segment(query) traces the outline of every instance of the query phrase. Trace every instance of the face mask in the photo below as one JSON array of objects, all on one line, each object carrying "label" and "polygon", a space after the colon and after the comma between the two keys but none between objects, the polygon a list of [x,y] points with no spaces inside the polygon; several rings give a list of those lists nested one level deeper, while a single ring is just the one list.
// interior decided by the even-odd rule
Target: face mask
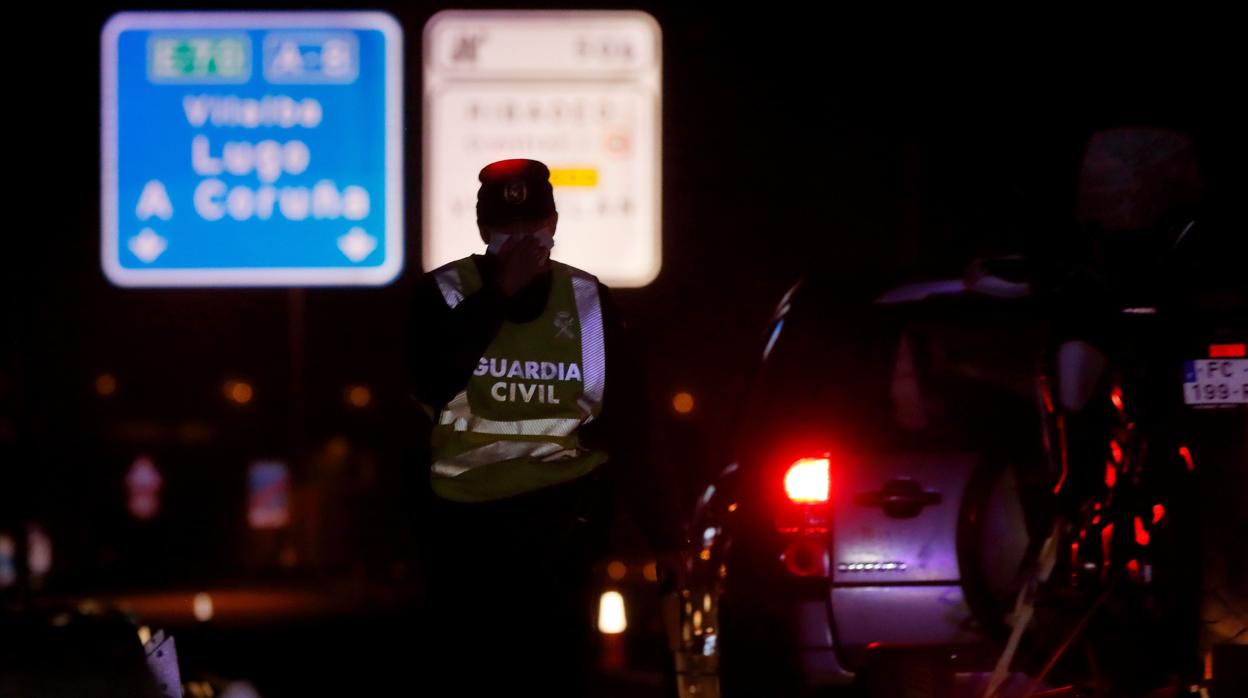
[{"label": "face mask", "polygon": [[[487,254],[497,255],[505,244],[514,235],[503,233],[492,233],[489,237],[489,242],[487,248]],[[547,250],[551,250],[554,244],[553,239],[553,229],[549,227],[545,227],[528,235],[534,238],[540,246]]]}]

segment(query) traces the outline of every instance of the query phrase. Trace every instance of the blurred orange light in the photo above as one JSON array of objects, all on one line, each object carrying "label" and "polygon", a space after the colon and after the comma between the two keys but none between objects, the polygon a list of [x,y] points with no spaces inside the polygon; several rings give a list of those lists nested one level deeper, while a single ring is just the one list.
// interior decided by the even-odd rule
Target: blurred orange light
[{"label": "blurred orange light", "polygon": [[106,373],[101,375],[96,379],[95,388],[98,394],[105,397],[113,395],[117,389],[117,379],[111,374]]},{"label": "blurred orange light", "polygon": [[347,392],[347,402],[353,407],[362,409],[368,406],[372,400],[371,391],[365,386],[356,385],[349,388]]},{"label": "blurred orange light", "polygon": [[253,389],[248,383],[240,381],[228,381],[225,386],[225,394],[227,399],[241,405],[249,403],[253,398]]},{"label": "blurred orange light", "polygon": [[627,573],[627,568],[624,563],[617,561],[613,561],[607,566],[607,571],[609,578],[615,581],[623,580]]},{"label": "blurred orange light", "polygon": [[687,414],[692,412],[694,408],[694,398],[690,393],[682,391],[675,395],[672,402],[674,410],[680,414]]},{"label": "blurred orange light", "polygon": [[643,569],[643,575],[647,582],[658,582],[657,563],[652,562],[645,565]]},{"label": "blurred orange light", "polygon": [[350,451],[350,442],[344,436],[338,435],[331,438],[326,445],[326,455],[330,458],[336,460],[340,460],[346,457]]}]

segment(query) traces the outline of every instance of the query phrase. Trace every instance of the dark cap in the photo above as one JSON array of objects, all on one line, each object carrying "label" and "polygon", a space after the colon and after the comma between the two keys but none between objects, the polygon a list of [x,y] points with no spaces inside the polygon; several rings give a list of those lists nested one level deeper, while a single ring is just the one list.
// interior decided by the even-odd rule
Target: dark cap
[{"label": "dark cap", "polygon": [[541,162],[524,159],[513,159],[495,162],[482,169],[479,175],[480,186],[477,201],[477,219],[480,224],[502,224],[517,221],[540,220],[556,213],[549,169]]}]

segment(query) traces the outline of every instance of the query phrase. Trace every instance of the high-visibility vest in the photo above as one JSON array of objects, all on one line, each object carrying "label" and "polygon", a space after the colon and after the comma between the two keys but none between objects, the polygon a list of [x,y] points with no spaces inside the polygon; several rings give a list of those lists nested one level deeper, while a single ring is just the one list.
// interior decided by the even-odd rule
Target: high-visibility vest
[{"label": "high-visibility vest", "polygon": [[[568,482],[586,475],[607,460],[607,453],[581,447],[578,428],[596,418],[601,410],[606,373],[606,351],[597,278],[565,264],[552,262],[552,285],[545,309],[537,319],[522,323],[505,321],[476,367],[465,388],[440,410],[432,436],[432,488],[440,498],[461,502],[480,502],[501,499]],[[443,266],[432,273],[445,301],[452,308],[482,288],[483,282],[473,256]]]}]

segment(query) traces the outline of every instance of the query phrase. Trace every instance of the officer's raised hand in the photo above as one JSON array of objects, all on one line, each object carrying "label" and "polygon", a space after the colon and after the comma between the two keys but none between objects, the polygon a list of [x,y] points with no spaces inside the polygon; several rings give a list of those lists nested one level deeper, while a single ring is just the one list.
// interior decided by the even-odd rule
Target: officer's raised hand
[{"label": "officer's raised hand", "polygon": [[503,245],[497,255],[498,265],[497,270],[499,287],[505,295],[510,297],[525,287],[535,278],[549,268],[550,251],[532,235],[512,235]]}]

